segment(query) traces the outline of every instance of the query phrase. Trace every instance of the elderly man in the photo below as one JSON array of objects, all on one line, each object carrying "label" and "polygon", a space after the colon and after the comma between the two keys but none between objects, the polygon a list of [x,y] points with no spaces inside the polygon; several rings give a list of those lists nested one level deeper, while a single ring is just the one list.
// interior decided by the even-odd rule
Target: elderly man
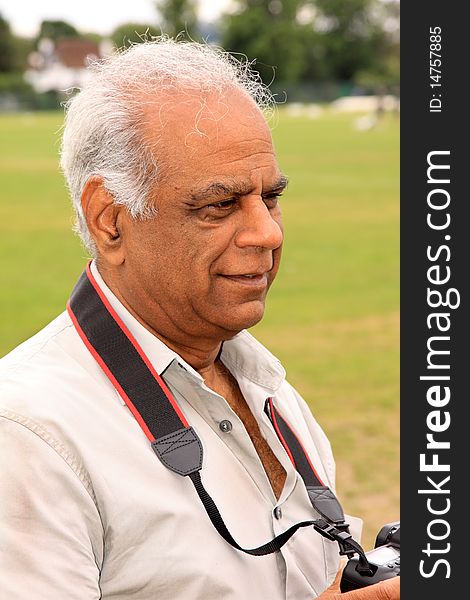
[{"label": "elderly man", "polygon": [[[4,359],[1,366],[0,591],[1,598],[45,600],[146,599],[296,599],[339,597],[339,561],[338,544],[325,538],[312,526],[296,528],[319,519],[301,476],[290,459],[295,452],[304,452],[319,483],[334,488],[334,465],[328,441],[298,394],[287,384],[281,364],[245,330],[262,319],[266,295],[278,269],[283,237],[279,199],[287,183],[277,163],[269,130],[259,106],[269,104],[269,95],[248,70],[226,55],[203,45],[162,40],[138,45],[93,67],[86,87],[69,102],[63,142],[62,163],[77,215],[77,228],[94,258],[72,295],[67,311]],[[397,579],[351,592],[350,600],[399,598]],[[288,529],[293,534],[289,541],[253,556],[241,550],[262,546]],[[290,430],[299,443],[295,449],[284,439]],[[212,501],[225,525],[213,514]]]}]

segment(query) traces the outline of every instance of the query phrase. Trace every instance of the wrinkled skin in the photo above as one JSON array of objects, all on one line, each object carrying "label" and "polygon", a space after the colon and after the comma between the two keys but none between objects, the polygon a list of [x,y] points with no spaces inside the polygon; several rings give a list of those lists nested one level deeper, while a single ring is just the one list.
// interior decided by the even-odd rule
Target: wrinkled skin
[{"label": "wrinkled skin", "polygon": [[221,341],[258,322],[263,317],[266,294],[278,270],[283,236],[278,197],[287,183],[278,166],[269,129],[262,114],[253,101],[235,90],[230,98],[214,95],[206,98],[203,110],[199,99],[183,97],[165,106],[165,122],[162,127],[159,111],[148,110],[145,138],[163,158],[163,180],[156,185],[152,199],[159,213],[153,219],[133,220],[122,207],[116,207],[98,179],[89,180],[82,197],[82,205],[99,253],[99,268],[109,286],[142,323],[198,368],[217,354]]}]

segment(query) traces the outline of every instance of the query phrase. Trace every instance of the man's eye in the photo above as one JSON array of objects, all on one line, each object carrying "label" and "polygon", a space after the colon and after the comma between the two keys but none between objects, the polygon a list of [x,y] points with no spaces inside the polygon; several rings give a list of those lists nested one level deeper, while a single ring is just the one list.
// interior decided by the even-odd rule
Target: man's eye
[{"label": "man's eye", "polygon": [[208,205],[209,208],[213,208],[221,210],[227,210],[233,207],[236,201],[234,198],[230,198],[225,200]]},{"label": "man's eye", "polygon": [[282,195],[282,193],[271,193],[273,194],[268,194],[263,196],[264,201],[268,207],[273,207],[277,205],[279,199]]}]

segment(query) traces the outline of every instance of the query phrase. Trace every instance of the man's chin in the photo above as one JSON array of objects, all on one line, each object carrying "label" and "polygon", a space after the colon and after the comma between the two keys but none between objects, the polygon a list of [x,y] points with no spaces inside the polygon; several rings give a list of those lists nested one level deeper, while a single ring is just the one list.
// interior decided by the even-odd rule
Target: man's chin
[{"label": "man's chin", "polygon": [[265,307],[264,301],[252,301],[234,309],[223,321],[219,318],[219,325],[231,335],[226,338],[232,337],[241,331],[252,327],[261,321],[264,315]]}]

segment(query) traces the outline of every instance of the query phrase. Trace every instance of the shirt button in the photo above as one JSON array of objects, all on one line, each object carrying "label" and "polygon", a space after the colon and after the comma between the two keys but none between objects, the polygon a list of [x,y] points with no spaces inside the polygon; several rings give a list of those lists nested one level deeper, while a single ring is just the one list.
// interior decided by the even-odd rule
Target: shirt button
[{"label": "shirt button", "polygon": [[224,433],[227,433],[231,431],[232,429],[232,423],[228,420],[222,420],[219,425],[220,430]]},{"label": "shirt button", "polygon": [[279,507],[275,507],[274,511],[274,515],[277,520],[280,520],[282,517],[282,511],[281,507],[277,506]]}]

